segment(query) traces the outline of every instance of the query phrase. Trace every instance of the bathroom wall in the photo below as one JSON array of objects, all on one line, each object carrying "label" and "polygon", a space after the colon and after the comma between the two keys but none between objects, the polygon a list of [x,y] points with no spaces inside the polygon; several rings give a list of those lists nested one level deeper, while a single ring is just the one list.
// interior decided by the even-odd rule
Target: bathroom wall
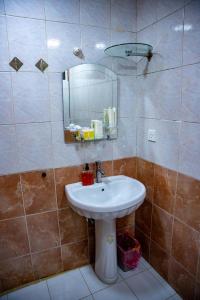
[{"label": "bathroom wall", "polygon": [[[0,94],[0,187],[0,292],[34,280],[88,263],[93,254],[93,225],[86,226],[86,222],[71,211],[64,197],[64,184],[77,181],[81,169],[80,164],[98,159],[108,161],[104,166],[107,175],[125,174],[139,179],[146,185],[148,192],[144,205],[136,212],[136,234],[143,247],[143,254],[151,263],[185,299],[199,299],[200,287],[200,259],[199,255],[200,241],[200,206],[200,123],[199,107],[200,49],[200,9],[198,0],[191,1],[141,0],[136,1],[126,0],[86,0],[62,1],[48,0],[44,1],[0,0]],[[118,74],[119,90],[119,138],[113,142],[92,143],[88,145],[66,145],[63,138],[62,85],[62,72],[72,65],[95,62],[106,65]],[[153,44],[155,54],[148,65],[145,58],[137,63],[137,74],[134,60],[112,59],[105,56],[102,47],[119,42],[136,41],[137,30],[137,41]],[[134,214],[118,222],[118,230],[134,227]],[[9,62],[16,55],[24,64],[17,74],[9,65]],[[41,57],[50,65],[43,74],[35,68],[35,64]],[[85,56],[85,60],[80,60],[71,54],[75,46],[81,47]],[[157,139],[155,143],[147,140],[148,129],[156,129]],[[137,122],[137,154],[136,151],[136,120]],[[137,117],[136,119],[136,105],[138,100]],[[138,157],[136,171],[136,153]]]},{"label": "bathroom wall", "polygon": [[[46,168],[70,166],[97,159],[111,160],[135,155],[136,151],[135,100],[135,83],[136,67],[133,61],[131,65],[125,60],[112,59],[104,54],[104,48],[113,43],[135,41],[136,37],[136,1],[128,0],[122,2],[118,0],[68,0],[64,1],[48,0],[44,1],[0,0],[0,37],[2,45],[0,51],[0,103],[1,107],[0,114],[0,174],[7,174]],[[119,90],[119,140],[112,142],[101,142],[83,146],[65,145],[63,135],[62,82],[62,72],[68,68],[81,63],[97,63],[106,65],[118,74]],[[24,63],[22,67],[17,73],[9,66],[9,62],[16,56]],[[49,65],[48,69],[42,74],[34,65],[42,57]],[[85,58],[81,60],[72,54],[73,47],[81,47]]]},{"label": "bathroom wall", "polygon": [[[78,181],[83,162],[92,162],[98,159],[106,161],[103,166],[107,175],[125,174],[134,177],[136,176],[136,161],[133,157],[136,153],[136,93],[135,89],[136,79],[136,66],[134,60],[130,63],[123,59],[111,59],[104,55],[102,48],[111,44],[136,40],[136,1],[128,0],[122,2],[115,0],[65,0],[61,1],[51,0],[34,0],[30,1],[16,0],[0,0],[0,150],[0,292],[7,290],[44,277],[88,263],[94,256],[94,229],[92,224],[87,224],[85,219],[80,217],[69,208],[64,193],[64,184]],[[106,65],[118,74],[119,91],[119,136],[116,141],[91,143],[86,145],[65,145],[63,134],[62,83],[62,71],[77,64],[93,62]],[[134,213],[126,218],[121,219],[117,224],[118,231],[126,229],[134,230]],[[16,55],[23,63],[22,67],[17,73],[9,66],[9,62]],[[42,74],[34,65],[41,57],[50,65]],[[72,53],[74,47],[82,47],[85,60],[77,59]]]},{"label": "bathroom wall", "polygon": [[[137,41],[151,44],[154,48],[154,54],[150,64],[144,59],[137,64],[138,109],[137,122],[137,149],[138,163],[137,170],[139,179],[145,183],[148,189],[148,193],[145,203],[136,213],[136,234],[143,244],[143,251],[145,256],[151,263],[185,299],[200,299],[200,255],[199,251],[200,247],[200,103],[199,99],[200,88],[200,1],[174,1],[154,0],[150,1],[140,0],[137,4]],[[148,141],[148,129],[156,129],[156,142]]]}]

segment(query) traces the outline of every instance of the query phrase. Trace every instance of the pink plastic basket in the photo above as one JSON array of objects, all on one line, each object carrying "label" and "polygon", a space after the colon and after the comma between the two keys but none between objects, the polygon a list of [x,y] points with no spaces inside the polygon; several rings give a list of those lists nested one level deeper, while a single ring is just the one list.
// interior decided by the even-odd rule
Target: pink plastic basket
[{"label": "pink plastic basket", "polygon": [[123,271],[128,271],[137,267],[138,264],[141,256],[141,247],[139,243],[132,235],[127,232],[124,233],[117,236],[117,248],[118,264]]}]

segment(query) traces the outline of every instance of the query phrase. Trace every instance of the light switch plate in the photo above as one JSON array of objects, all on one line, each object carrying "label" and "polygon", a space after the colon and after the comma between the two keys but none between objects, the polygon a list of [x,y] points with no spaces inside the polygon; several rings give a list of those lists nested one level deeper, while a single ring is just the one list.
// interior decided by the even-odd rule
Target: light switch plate
[{"label": "light switch plate", "polygon": [[148,132],[148,141],[155,142],[156,142],[157,138],[156,134],[156,130],[154,129],[149,129]]}]

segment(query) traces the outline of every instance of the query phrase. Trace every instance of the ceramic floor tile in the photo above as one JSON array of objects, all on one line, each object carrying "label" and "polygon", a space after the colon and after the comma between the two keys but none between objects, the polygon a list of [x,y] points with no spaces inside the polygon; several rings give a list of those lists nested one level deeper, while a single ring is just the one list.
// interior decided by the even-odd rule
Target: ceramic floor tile
[{"label": "ceramic floor tile", "polygon": [[79,270],[77,268],[76,270],[70,271],[63,274],[47,280],[47,282],[52,300],[77,300],[85,297],[90,295],[90,292]]},{"label": "ceramic floor tile", "polygon": [[145,266],[143,264],[141,260],[140,263],[139,262],[138,267],[132,270],[125,272],[119,268],[118,267],[118,271],[122,278],[126,279],[127,278],[131,276],[133,276],[139,274],[141,272],[146,270]]},{"label": "ceramic floor tile", "polygon": [[91,295],[80,299],[81,300],[94,300],[93,296]]},{"label": "ceramic floor tile", "polygon": [[44,281],[42,282],[28,286],[24,288],[17,290],[16,291],[9,294],[8,295],[8,300],[36,300],[40,299],[45,300],[50,300],[50,297],[47,286],[46,281]]},{"label": "ceramic floor tile", "polygon": [[148,270],[140,273],[136,276],[129,277],[126,281],[131,290],[134,292],[139,300],[164,300],[170,297],[171,295],[164,287],[156,277]]},{"label": "ceramic floor tile", "polygon": [[105,289],[94,294],[93,295],[94,299],[97,300],[133,300],[137,300],[136,296],[134,295],[124,282],[121,282],[114,285],[109,288]]},{"label": "ceramic floor tile", "polygon": [[[183,300],[164,279],[142,258],[137,269],[131,271],[125,272],[118,270],[119,276],[117,283],[110,285],[105,284],[98,279],[93,269],[90,265],[58,275],[46,281],[31,285],[0,297],[0,300],[36,300],[40,299],[45,300],[110,300],[167,300]],[[90,292],[94,293],[92,296]],[[122,281],[124,278],[125,282]]]},{"label": "ceramic floor tile", "polygon": [[152,267],[151,269],[149,269],[152,274],[156,277],[165,288],[169,294],[169,295],[173,296],[172,295],[176,294],[176,291],[166,282],[164,278],[159,275]]},{"label": "ceramic floor tile", "polygon": [[182,298],[177,294],[176,294],[171,297],[166,300],[182,300]]},{"label": "ceramic floor tile", "polygon": [[146,268],[144,269],[149,269],[153,267],[142,257],[141,260],[142,265]]},{"label": "ceramic floor tile", "polygon": [[[99,280],[94,271],[91,265],[80,268],[80,270],[83,276],[86,281],[89,288],[92,293],[96,292],[100,290],[110,286],[104,283],[100,280]],[[121,277],[119,277],[117,282],[120,282],[122,280]]]}]

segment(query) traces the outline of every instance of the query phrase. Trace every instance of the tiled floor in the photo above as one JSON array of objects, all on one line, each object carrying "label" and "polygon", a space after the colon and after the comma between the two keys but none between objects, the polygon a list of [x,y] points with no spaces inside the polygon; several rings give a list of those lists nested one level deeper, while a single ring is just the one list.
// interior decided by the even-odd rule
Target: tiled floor
[{"label": "tiled floor", "polygon": [[0,300],[39,300],[37,299],[46,300],[76,300],[80,299],[91,300],[167,300],[165,299],[174,300],[182,300],[176,293],[158,273],[142,258],[141,261],[137,269],[128,272],[124,272],[119,269],[119,277],[117,282],[112,285],[107,285],[101,282],[96,276],[91,266],[85,266],[79,269],[72,270],[35,284],[31,285],[8,294],[0,298]]}]

